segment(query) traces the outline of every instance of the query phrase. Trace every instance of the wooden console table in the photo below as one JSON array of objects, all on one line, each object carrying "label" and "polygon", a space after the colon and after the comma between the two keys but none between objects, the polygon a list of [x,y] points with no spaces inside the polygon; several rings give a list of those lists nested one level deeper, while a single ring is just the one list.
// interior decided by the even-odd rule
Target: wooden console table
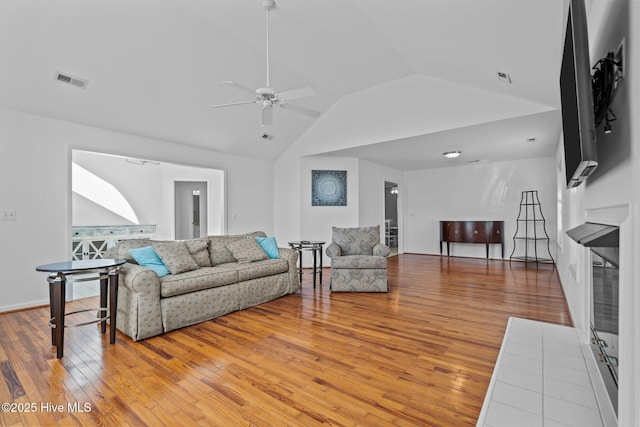
[{"label": "wooden console table", "polygon": [[440,221],[440,254],[443,255],[443,242],[446,242],[447,250],[447,257],[450,253],[450,243],[482,243],[486,245],[486,257],[489,258],[489,244],[500,244],[502,258],[504,258],[504,221]]}]

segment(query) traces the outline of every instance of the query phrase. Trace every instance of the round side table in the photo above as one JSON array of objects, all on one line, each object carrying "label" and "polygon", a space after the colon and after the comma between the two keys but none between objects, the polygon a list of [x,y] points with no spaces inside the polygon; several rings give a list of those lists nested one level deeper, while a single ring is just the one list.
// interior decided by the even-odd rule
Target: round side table
[{"label": "round side table", "polygon": [[299,274],[301,284],[302,282],[302,275],[303,273],[302,268],[303,264],[302,259],[302,250],[311,251],[313,254],[313,287],[316,288],[316,276],[318,272],[317,265],[318,255],[319,253],[319,282],[322,286],[322,274],[323,262],[322,251],[323,245],[327,242],[321,241],[291,241],[287,243],[291,248],[297,251],[299,255]]},{"label": "round side table", "polygon": [[[118,270],[126,261],[122,259],[93,259],[91,260],[83,260],[69,261],[47,264],[36,267],[37,271],[49,273],[48,280],[49,288],[51,317],[49,324],[52,329],[51,339],[52,345],[56,347],[57,353],[57,358],[63,358],[64,336],[65,327],[81,326],[94,323],[101,322],[101,332],[106,334],[106,321],[110,319],[110,344],[115,343],[118,283]],[[67,280],[75,282],[91,281],[100,280],[100,307],[80,310],[65,314],[65,290]],[[83,323],[65,325],[65,315],[96,310],[99,316],[97,320]],[[107,294],[109,298],[109,306],[107,309]],[[73,276],[82,274],[81,278]]]}]

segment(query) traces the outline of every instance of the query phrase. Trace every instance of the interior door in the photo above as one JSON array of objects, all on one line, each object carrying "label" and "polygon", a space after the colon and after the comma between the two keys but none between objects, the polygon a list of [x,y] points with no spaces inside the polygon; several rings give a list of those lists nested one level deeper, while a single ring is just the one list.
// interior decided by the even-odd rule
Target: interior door
[{"label": "interior door", "polygon": [[175,181],[175,240],[182,240],[207,236],[207,182],[195,181]]},{"label": "interior door", "polygon": [[397,183],[385,181],[384,186],[385,214],[385,244],[391,248],[391,255],[397,255],[399,246],[398,200],[399,189]]}]

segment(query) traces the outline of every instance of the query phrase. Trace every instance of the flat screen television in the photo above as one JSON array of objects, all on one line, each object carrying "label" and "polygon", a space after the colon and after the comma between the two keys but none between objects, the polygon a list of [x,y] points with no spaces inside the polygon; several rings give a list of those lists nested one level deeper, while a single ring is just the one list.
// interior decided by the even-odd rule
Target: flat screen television
[{"label": "flat screen television", "polygon": [[564,138],[564,150],[566,181],[567,189],[579,186],[598,166],[592,86],[586,13],[584,0],[570,0],[560,78],[560,83],[562,118]]}]

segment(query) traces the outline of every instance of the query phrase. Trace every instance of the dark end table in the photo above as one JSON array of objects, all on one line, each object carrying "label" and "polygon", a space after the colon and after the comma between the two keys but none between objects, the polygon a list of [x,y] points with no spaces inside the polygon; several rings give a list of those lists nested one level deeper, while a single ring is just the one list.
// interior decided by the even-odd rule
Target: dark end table
[{"label": "dark end table", "polygon": [[302,266],[303,268],[302,255],[302,251],[311,251],[313,254],[313,287],[315,290],[316,284],[316,276],[318,272],[317,267],[318,253],[319,255],[319,282],[322,286],[322,276],[323,260],[322,251],[323,245],[327,242],[321,241],[311,241],[304,240],[300,241],[291,241],[287,243],[291,248],[297,251],[299,256],[299,276],[301,284],[302,282],[302,273],[303,275]]},{"label": "dark end table", "polygon": [[[115,343],[118,283],[118,270],[126,261],[122,259],[94,259],[88,260],[67,261],[37,266],[36,271],[49,273],[48,279],[49,287],[51,318],[49,322],[51,329],[51,340],[57,351],[57,358],[63,358],[64,336],[65,327],[81,326],[101,322],[101,333],[106,334],[106,321],[110,319],[110,344]],[[67,280],[75,282],[92,281],[100,279],[100,307],[86,309],[65,313],[65,297]],[[98,310],[98,319],[94,321],[65,325],[65,315]],[[90,275],[79,278],[72,277],[79,274]],[[107,309],[107,288],[109,297],[109,306]]]}]

